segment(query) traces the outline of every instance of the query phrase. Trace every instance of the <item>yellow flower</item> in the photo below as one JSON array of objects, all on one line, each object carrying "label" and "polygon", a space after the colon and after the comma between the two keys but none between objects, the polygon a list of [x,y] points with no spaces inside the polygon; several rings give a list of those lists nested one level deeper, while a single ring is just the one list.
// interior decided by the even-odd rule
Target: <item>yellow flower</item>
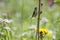
[{"label": "yellow flower", "polygon": [[48,30],[43,28],[42,27],[39,31],[41,34],[41,31],[43,35],[48,33]]},{"label": "yellow flower", "polygon": [[[50,35],[50,32],[47,30],[49,29],[41,28],[39,29],[39,33],[43,35],[46,34]],[[37,28],[35,28],[35,31],[37,31]]]},{"label": "yellow flower", "polygon": [[48,32],[48,30],[46,29],[44,29],[45,34],[49,33]]},{"label": "yellow flower", "polygon": [[39,33],[43,35],[44,33],[44,29],[39,29]]},{"label": "yellow flower", "polygon": [[[40,28],[39,31],[40,36],[42,37],[43,35],[43,38],[46,34],[49,38],[51,35],[51,34],[49,30],[45,28]],[[35,31],[37,31],[37,28],[35,28]]]}]

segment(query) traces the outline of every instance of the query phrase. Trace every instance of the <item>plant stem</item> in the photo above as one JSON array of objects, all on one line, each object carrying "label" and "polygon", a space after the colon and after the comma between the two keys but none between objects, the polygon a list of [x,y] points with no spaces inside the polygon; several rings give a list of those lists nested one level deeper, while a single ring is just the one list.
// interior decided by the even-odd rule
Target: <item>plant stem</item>
[{"label": "plant stem", "polygon": [[39,3],[38,8],[39,6],[38,13],[38,18],[37,21],[38,19],[37,24],[37,40],[39,40],[39,30],[40,18],[40,4],[41,0],[39,0]]},{"label": "plant stem", "polygon": [[41,40],[43,40],[43,37],[41,37]]}]

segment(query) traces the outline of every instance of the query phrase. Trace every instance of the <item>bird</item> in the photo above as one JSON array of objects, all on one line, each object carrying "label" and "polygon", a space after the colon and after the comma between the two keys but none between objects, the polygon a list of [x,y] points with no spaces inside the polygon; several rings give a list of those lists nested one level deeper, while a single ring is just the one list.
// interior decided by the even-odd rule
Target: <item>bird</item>
[{"label": "bird", "polygon": [[[32,17],[36,17],[38,13],[37,8],[36,6],[33,12]],[[42,14],[42,11],[40,11],[40,14]]]},{"label": "bird", "polygon": [[37,7],[35,7],[33,12],[32,17],[36,17],[37,15]]},{"label": "bird", "polygon": [[[37,7],[35,7],[33,12],[32,17],[36,17],[38,13],[38,11]],[[43,3],[39,4],[42,6],[39,7],[43,8]],[[40,15],[42,12],[43,11],[40,11]]]}]

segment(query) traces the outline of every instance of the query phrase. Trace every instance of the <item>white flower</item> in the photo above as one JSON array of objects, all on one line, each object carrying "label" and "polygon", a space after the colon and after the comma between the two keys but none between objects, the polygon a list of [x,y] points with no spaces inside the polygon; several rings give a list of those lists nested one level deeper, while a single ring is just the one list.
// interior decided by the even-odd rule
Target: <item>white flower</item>
[{"label": "white flower", "polygon": [[48,21],[48,19],[44,17],[43,16],[42,21],[47,23]]},{"label": "white flower", "polygon": [[36,25],[32,25],[31,27],[30,25],[30,29],[32,29],[36,28]]},{"label": "white flower", "polygon": [[23,36],[27,34],[27,32],[25,32],[21,35]]},{"label": "white flower", "polygon": [[53,39],[55,40],[56,38],[55,34],[54,36],[53,34]]},{"label": "white flower", "polygon": [[4,22],[8,23],[12,23],[14,21],[10,19],[11,20],[5,19],[4,18]]},{"label": "white flower", "polygon": [[0,35],[4,35],[4,33],[2,32],[0,32]]},{"label": "white flower", "polygon": [[20,37],[30,34],[27,32],[22,32],[24,33],[20,34]]},{"label": "white flower", "polygon": [[55,33],[51,30],[48,31],[52,34]]},{"label": "white flower", "polygon": [[3,28],[9,31],[11,31],[11,28],[9,27],[5,27]]},{"label": "white flower", "polygon": [[0,17],[0,23],[4,22],[3,21],[2,17],[1,19]]}]

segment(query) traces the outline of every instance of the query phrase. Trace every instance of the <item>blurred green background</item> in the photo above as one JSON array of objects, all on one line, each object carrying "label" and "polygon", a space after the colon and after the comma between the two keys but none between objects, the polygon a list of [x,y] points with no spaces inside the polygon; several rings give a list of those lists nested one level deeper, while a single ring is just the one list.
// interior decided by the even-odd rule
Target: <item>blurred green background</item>
[{"label": "blurred green background", "polygon": [[[36,34],[34,30],[34,29],[37,25],[37,17],[33,18],[31,17],[33,13],[35,7],[38,7],[38,2],[36,2],[33,0],[0,0],[0,33],[1,37],[0,35],[0,40],[36,40]],[[43,4],[43,8],[41,9],[42,11],[40,23],[40,28],[47,28],[51,33],[49,37],[47,36],[43,39],[45,40],[54,40],[52,39],[56,40],[60,40],[60,1],[58,0],[54,0],[54,2],[56,2],[52,7],[48,4],[48,0],[41,0],[41,1]]]}]

